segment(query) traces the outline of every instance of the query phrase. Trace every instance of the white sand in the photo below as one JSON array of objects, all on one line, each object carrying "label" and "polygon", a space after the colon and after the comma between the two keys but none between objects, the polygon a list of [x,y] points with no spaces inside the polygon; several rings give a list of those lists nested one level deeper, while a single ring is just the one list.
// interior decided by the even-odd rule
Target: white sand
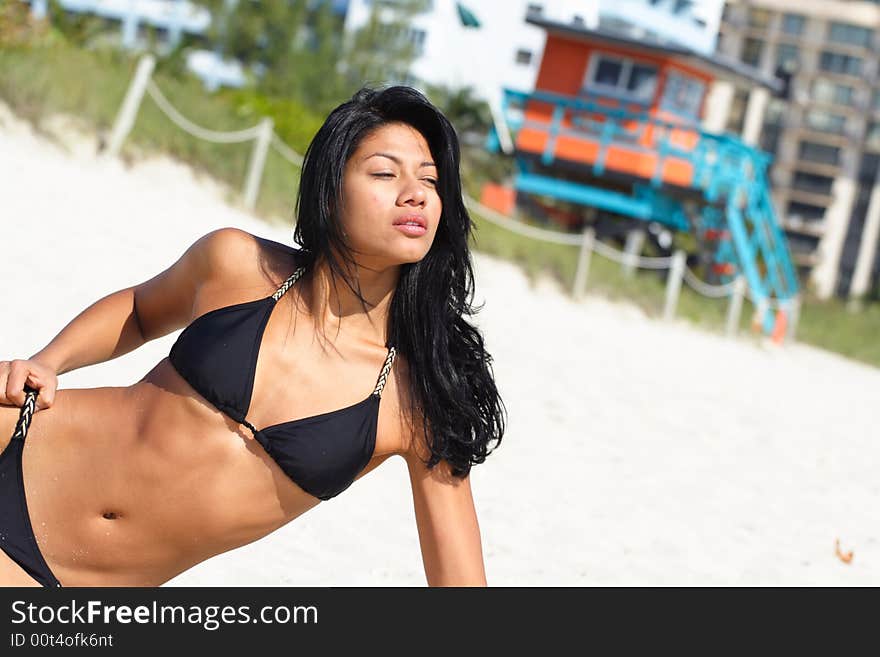
[{"label": "white sand", "polygon": [[[880,585],[880,460],[878,406],[880,371],[798,343],[779,347],[704,333],[679,322],[668,324],[645,318],[636,308],[591,297],[576,305],[549,282],[532,289],[517,267],[476,253],[477,300],[488,302],[478,319],[495,362],[498,385],[509,411],[509,429],[499,450],[471,474],[490,585]],[[70,153],[37,136],[0,105],[0,231],[3,319],[0,325],[0,358],[27,357],[51,339],[75,314],[103,295],[147,279],[171,264],[198,235],[228,224],[289,244],[292,229],[272,227],[224,203],[224,190],[166,158],[137,164],[133,169],[94,158],[95,138],[79,134],[63,121],[55,123],[71,145]],[[340,496],[258,542],[213,558],[174,579],[169,585],[317,585],[421,586],[425,584],[404,461],[393,458]],[[61,376],[61,387],[116,386],[135,382],[167,353],[176,335],[170,335],[120,359]],[[835,556],[835,538],[855,556],[848,565]]]}]

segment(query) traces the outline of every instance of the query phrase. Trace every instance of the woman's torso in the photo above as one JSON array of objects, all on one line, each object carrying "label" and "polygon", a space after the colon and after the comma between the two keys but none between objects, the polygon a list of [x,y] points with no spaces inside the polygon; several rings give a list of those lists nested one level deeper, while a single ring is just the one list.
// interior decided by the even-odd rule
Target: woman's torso
[{"label": "woman's torso", "polygon": [[[192,388],[165,357],[138,383],[129,387],[59,390],[53,407],[36,413],[28,433],[23,460],[23,477],[32,526],[45,560],[63,585],[158,585],[211,556],[261,538],[316,505],[320,501],[297,486],[259,445],[249,430],[216,409]],[[323,350],[312,319],[290,292],[280,299],[265,328],[260,348],[248,420],[258,427],[337,410],[362,400],[372,389],[385,352],[382,343],[346,335],[344,321],[340,333],[325,331],[333,344]],[[193,318],[216,308],[270,295],[295,265],[283,246],[261,241],[259,255],[241,276],[235,290],[218,286],[199,295]],[[398,359],[381,397],[374,454],[360,477],[393,454],[402,452],[400,388],[406,365]],[[18,408],[0,407],[0,448],[6,445],[18,415]],[[258,267],[256,261],[267,258],[268,268]]]}]

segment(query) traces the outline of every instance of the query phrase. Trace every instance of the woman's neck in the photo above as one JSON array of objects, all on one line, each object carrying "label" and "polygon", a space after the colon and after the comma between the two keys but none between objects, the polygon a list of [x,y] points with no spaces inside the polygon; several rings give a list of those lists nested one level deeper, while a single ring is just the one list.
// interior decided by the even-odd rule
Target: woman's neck
[{"label": "woman's neck", "polygon": [[[341,276],[332,272],[327,262],[319,260],[314,267],[313,275],[309,277],[309,297],[306,301],[310,313],[323,328],[325,333],[336,332],[344,328],[347,335],[370,341],[386,343],[387,323],[391,302],[400,274],[400,265],[377,269],[355,263],[348,264],[348,275],[355,290],[359,289],[366,303],[362,303]],[[340,260],[340,264],[345,267],[345,263]]]}]

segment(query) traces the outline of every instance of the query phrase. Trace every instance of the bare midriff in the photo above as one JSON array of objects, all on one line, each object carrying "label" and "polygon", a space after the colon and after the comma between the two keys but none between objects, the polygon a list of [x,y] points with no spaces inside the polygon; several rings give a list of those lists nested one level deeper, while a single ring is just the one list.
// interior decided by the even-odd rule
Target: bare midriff
[{"label": "bare midriff", "polygon": [[[166,357],[141,380],[133,386],[58,390],[53,407],[35,413],[27,436],[23,458],[23,476],[29,514],[37,542],[49,567],[64,586],[157,586],[207,558],[263,537],[320,502],[293,483],[253,438],[249,431],[210,405],[181,378]],[[18,416],[19,408],[0,406],[0,448],[6,445]]]}]

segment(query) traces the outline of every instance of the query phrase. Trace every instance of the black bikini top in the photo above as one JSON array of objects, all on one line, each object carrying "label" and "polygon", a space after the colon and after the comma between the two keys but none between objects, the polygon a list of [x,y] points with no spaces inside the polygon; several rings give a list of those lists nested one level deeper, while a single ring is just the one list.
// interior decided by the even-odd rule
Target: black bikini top
[{"label": "black bikini top", "polygon": [[213,406],[250,430],[259,443],[290,479],[308,493],[322,500],[330,499],[348,488],[372,458],[375,447],[380,396],[395,357],[395,347],[390,347],[373,392],[364,400],[341,409],[258,429],[246,420],[253,390],[257,360],[264,331],[276,303],[304,272],[306,268],[300,267],[269,297],[218,308],[201,315],[182,331],[170,351],[169,360],[180,375]]}]

